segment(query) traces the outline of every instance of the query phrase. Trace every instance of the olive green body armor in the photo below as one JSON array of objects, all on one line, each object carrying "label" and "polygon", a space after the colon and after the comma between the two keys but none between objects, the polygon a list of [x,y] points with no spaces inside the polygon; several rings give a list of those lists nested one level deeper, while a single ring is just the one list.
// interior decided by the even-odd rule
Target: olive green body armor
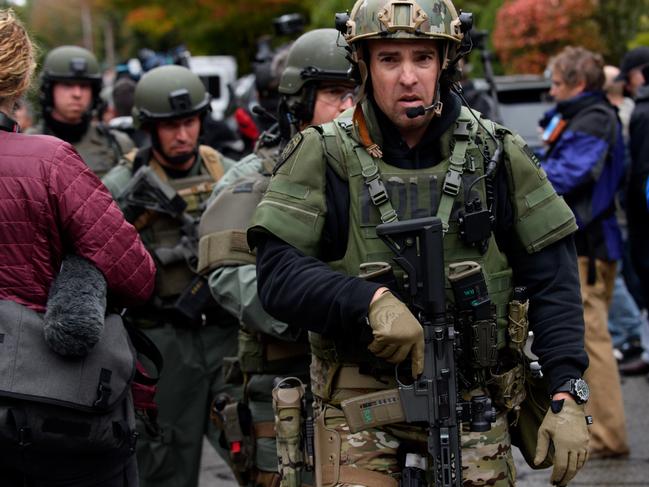
[{"label": "olive green body armor", "polygon": [[[280,166],[256,212],[251,231],[260,226],[309,255],[318,256],[320,235],[326,217],[325,174],[327,163],[349,186],[350,227],[346,252],[341,260],[329,263],[332,268],[348,275],[361,275],[361,264],[392,261],[393,254],[376,234],[376,225],[382,222],[438,215],[447,226],[444,239],[445,267],[447,275],[450,264],[470,260],[481,265],[491,300],[496,310],[497,348],[502,349],[507,343],[507,306],[512,297],[512,271],[505,255],[500,251],[492,232],[485,253],[461,241],[458,218],[466,202],[479,198],[484,206],[487,201],[485,178],[473,183],[484,174],[486,163],[482,154],[494,154],[495,143],[490,136],[501,130],[505,158],[496,170],[506,171],[514,215],[513,237],[529,252],[535,252],[575,231],[576,225],[570,209],[556,194],[544,173],[521,138],[483,118],[481,127],[467,109],[463,108],[458,119],[439,139],[442,162],[432,167],[416,170],[400,169],[377,157],[372,157],[362,144],[357,123],[353,123],[351,109],[332,123],[306,131],[287,147]],[[360,365],[360,370],[369,369],[373,375],[382,370],[389,376],[393,368],[370,353],[358,327],[341,327],[340,335],[327,338],[311,332],[310,339],[316,373],[312,378],[314,393],[326,400],[331,398],[333,380],[344,365]],[[362,105],[368,130],[380,148],[381,136],[370,104],[365,101]],[[454,297],[446,279],[447,301],[453,305]],[[375,189],[378,180],[385,189],[385,196]]]},{"label": "olive green body armor", "polygon": [[[218,159],[218,153],[214,152],[217,159],[212,165],[208,165],[205,157],[199,157],[198,163],[194,165],[189,174],[182,178],[168,178],[159,164],[153,159],[147,163],[153,167],[161,178],[182,196],[187,204],[185,212],[192,218],[198,221],[204,206],[211,193],[212,185],[223,173],[223,169]],[[189,262],[188,257],[181,249],[177,248],[174,252],[175,256],[166,262],[161,262],[158,258],[158,268],[156,276],[156,295],[162,302],[163,307],[185,290],[196,276],[194,268],[196,262]],[[152,255],[157,255],[162,251],[174,249],[184,236],[182,226],[178,220],[166,215],[157,215],[140,233],[143,242]],[[207,147],[198,152],[204,156]]]},{"label": "olive green body armor", "polygon": [[[112,130],[101,124],[94,122],[89,124],[88,129],[80,140],[73,145],[85,163],[98,177],[102,177],[115,166],[116,166],[120,159],[134,148],[132,140],[126,135],[116,130]],[[34,127],[29,129],[27,133],[51,135],[54,135],[42,121]]]},{"label": "olive green body armor", "polygon": [[[328,263],[332,268],[348,275],[359,275],[363,264],[378,262],[392,263],[393,254],[376,234],[375,228],[382,220],[381,209],[373,203],[364,174],[372,174],[375,166],[385,187],[388,197],[386,213],[393,218],[404,220],[439,215],[444,183],[454,155],[465,162],[462,174],[462,190],[453,198],[448,219],[449,226],[444,239],[445,269],[448,274],[449,265],[457,262],[472,261],[481,264],[492,303],[496,304],[498,349],[506,345],[507,307],[512,291],[512,272],[505,255],[499,250],[493,234],[489,238],[487,251],[484,255],[475,247],[464,245],[459,236],[458,215],[467,201],[478,199],[487,204],[485,178],[468,189],[474,181],[484,175],[485,166],[480,150],[491,153],[495,150],[495,144],[483,144],[479,149],[475,142],[478,131],[477,123],[467,112],[463,110],[455,124],[455,129],[468,129],[462,154],[455,154],[450,147],[460,147],[458,130],[449,131],[442,137],[441,144],[444,161],[430,168],[414,170],[395,167],[381,159],[372,158],[364,149],[355,150],[356,144],[349,134],[349,124],[343,120],[323,125],[324,140],[329,152],[333,152],[332,142],[336,139],[344,144],[344,151],[350,155],[345,162],[345,170],[350,192],[350,230],[346,252],[343,259]],[[354,339],[355,329],[350,335],[327,339],[316,333],[311,333],[310,340],[313,353],[317,358],[342,365],[364,363],[374,372],[382,371],[389,375],[394,366],[374,357],[365,347],[358,347],[358,339]],[[447,301],[453,302],[453,295],[447,279]],[[480,128],[479,138],[483,142],[488,138]],[[334,373],[337,367],[326,367]],[[398,267],[392,270],[399,276]]]},{"label": "olive green body armor", "polygon": [[[220,267],[255,264],[255,255],[247,245],[245,229],[252,219],[255,209],[267,189],[272,169],[275,164],[277,153],[273,151],[258,151],[247,159],[256,158],[258,163],[258,171],[241,177],[229,186],[222,190],[206,209],[199,224],[199,256],[198,271],[202,274],[207,274]],[[308,348],[304,342],[298,342],[282,340],[271,335],[250,329],[245,323],[241,323],[238,358],[242,372],[247,374],[300,375],[300,371],[306,371],[308,367]]]}]

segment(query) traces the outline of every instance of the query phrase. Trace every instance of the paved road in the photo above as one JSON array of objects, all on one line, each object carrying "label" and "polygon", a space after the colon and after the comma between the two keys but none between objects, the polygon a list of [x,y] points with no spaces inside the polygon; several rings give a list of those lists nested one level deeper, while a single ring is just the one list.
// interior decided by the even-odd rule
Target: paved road
[{"label": "paved road", "polygon": [[[590,460],[570,485],[574,486],[619,487],[624,486],[649,487],[649,382],[643,377],[624,379],[623,390],[628,431],[632,455],[627,459],[617,460]],[[236,483],[224,464],[207,443],[204,450],[203,465],[199,487],[237,487]],[[520,454],[515,452],[518,474],[517,487],[549,487],[550,470],[534,471],[526,465]]]}]

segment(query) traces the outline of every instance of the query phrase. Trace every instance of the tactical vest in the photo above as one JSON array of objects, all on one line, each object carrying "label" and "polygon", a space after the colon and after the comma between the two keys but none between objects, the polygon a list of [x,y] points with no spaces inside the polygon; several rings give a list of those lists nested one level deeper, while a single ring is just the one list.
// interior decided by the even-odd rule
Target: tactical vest
[{"label": "tactical vest", "polygon": [[[329,163],[348,183],[350,194],[350,222],[347,249],[343,259],[328,263],[332,268],[348,275],[359,276],[361,264],[371,262],[392,262],[393,254],[376,234],[376,226],[382,222],[434,216],[438,216],[448,225],[444,239],[445,267],[447,277],[450,264],[468,260],[478,262],[482,268],[491,300],[496,305],[498,349],[506,346],[507,306],[512,294],[512,271],[505,256],[499,249],[492,233],[489,238],[487,251],[483,254],[478,250],[463,243],[459,235],[458,212],[463,209],[465,202],[479,198],[484,206],[487,201],[485,178],[470,187],[474,181],[484,175],[486,163],[480,150],[493,154],[495,145],[463,107],[453,132],[445,134],[440,141],[443,147],[451,148],[449,157],[433,167],[417,170],[394,167],[382,159],[374,158],[350,136],[351,124],[349,120],[340,119],[322,126],[325,154],[343,153],[344,168],[334,161]],[[358,330],[349,330],[334,338],[327,338],[312,332],[309,337],[313,354],[319,359],[329,363],[324,369],[334,371],[344,364],[367,364],[373,371],[380,370],[391,371],[394,367],[373,356],[367,349],[367,343],[359,343]],[[454,303],[454,298],[447,278],[445,284],[448,303]],[[382,182],[387,194],[383,196],[377,188],[377,180]],[[485,119],[483,123],[490,131],[494,130],[493,124]]]},{"label": "tactical vest", "polygon": [[[133,149],[133,144],[129,137],[115,130],[112,130],[102,124],[92,122],[81,139],[73,145],[86,165],[100,178],[113,168],[123,156]],[[26,133],[40,133],[50,135],[54,135],[45,123],[42,121]]]},{"label": "tactical vest", "polygon": [[[196,261],[192,262],[190,256],[177,247],[183,236],[182,225],[178,220],[166,215],[157,215],[140,233],[144,244],[154,256],[161,250],[167,250],[176,249],[174,253],[176,257],[170,262],[157,262],[156,287],[156,297],[161,299],[163,307],[184,290],[195,277]],[[205,146],[200,146],[199,151],[199,159],[186,178],[169,178],[164,170],[154,158],[142,162],[148,164],[160,178],[172,187],[187,203],[186,213],[197,221],[211,193],[213,185],[223,174],[223,168],[220,162],[218,153]],[[129,154],[131,158],[135,155]]]},{"label": "tactical vest", "polygon": [[103,125],[92,123],[83,138],[78,142],[74,144],[75,149],[77,150],[84,161],[90,168],[100,178],[116,165],[122,156],[133,148],[133,143],[126,135],[110,129]]},{"label": "tactical vest", "polygon": [[[199,226],[199,257],[198,272],[205,275],[222,266],[235,266],[255,263],[255,253],[248,248],[245,231],[256,208],[268,186],[270,172],[275,162],[275,157],[268,157],[268,152],[258,153],[259,172],[243,176],[221,191],[215,199],[209,204],[202,217]],[[288,373],[295,374],[299,371],[305,373],[308,369],[308,347],[304,341],[295,342],[282,340],[273,336],[250,329],[242,322],[239,334],[238,358],[242,372],[250,374],[271,374],[280,375]]]}]

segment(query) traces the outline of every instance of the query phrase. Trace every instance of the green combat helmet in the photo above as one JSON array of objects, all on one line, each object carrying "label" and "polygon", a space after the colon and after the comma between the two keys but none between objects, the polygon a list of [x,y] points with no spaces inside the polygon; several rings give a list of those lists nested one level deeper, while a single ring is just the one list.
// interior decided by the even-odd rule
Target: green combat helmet
[{"label": "green combat helmet", "polygon": [[145,74],[136,85],[134,96],[134,105],[132,111],[134,123],[145,128],[151,122],[157,120],[186,117],[206,113],[210,108],[210,96],[207,92],[200,78],[185,67],[174,65],[168,65],[155,68]]},{"label": "green combat helmet", "polygon": [[102,85],[102,77],[98,62],[93,53],[86,49],[78,46],[67,45],[58,47],[49,52],[44,61],[41,76],[41,102],[44,110],[50,111],[53,106],[52,90],[53,84],[57,82],[86,81],[90,83],[92,89],[93,99],[91,109],[96,108],[100,101],[100,93]]},{"label": "green combat helmet", "polygon": [[312,120],[318,82],[356,83],[350,76],[351,64],[347,58],[348,54],[347,44],[338,31],[334,29],[317,29],[306,33],[299,37],[290,48],[285,69],[281,77],[278,90],[289,113],[301,121],[306,122]]},{"label": "green combat helmet", "polygon": [[367,78],[367,68],[362,47],[365,40],[376,39],[427,39],[441,41],[442,66],[442,76],[453,75],[459,58],[458,54],[465,33],[469,31],[472,25],[472,13],[459,14],[450,0],[369,0],[357,0],[350,13],[336,14],[336,28],[343,33],[352,51],[352,59],[357,64],[359,76],[364,85]]}]

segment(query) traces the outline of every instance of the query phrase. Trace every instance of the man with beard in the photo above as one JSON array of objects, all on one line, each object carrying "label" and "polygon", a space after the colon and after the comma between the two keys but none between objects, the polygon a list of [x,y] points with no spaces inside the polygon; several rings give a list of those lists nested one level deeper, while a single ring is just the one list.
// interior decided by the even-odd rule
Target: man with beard
[{"label": "man with beard", "polygon": [[[542,463],[553,445],[555,458],[551,482],[565,486],[585,463],[588,451],[588,429],[583,406],[589,395],[581,375],[589,362],[583,346],[584,328],[573,234],[577,228],[571,211],[555,191],[522,138],[463,107],[450,86],[458,79],[457,61],[464,53],[462,41],[471,24],[467,15],[460,17],[450,0],[358,0],[348,16],[339,13],[337,24],[349,44],[358,79],[363,82],[360,101],[332,122],[308,129],[296,136],[283,152],[247,234],[251,248],[257,248],[258,296],[267,312],[290,325],[308,329],[312,354],[311,383],[314,399],[315,485],[431,485],[489,485],[504,487],[516,484],[509,427],[519,403],[524,364],[515,330],[527,312],[522,296],[529,298],[529,322],[535,334],[533,347],[548,381],[544,421],[528,432],[536,446],[528,449],[528,462]],[[398,222],[400,229],[428,224],[443,243],[421,260],[434,261],[437,273],[401,272],[394,254],[378,235],[378,224]],[[487,426],[463,424],[455,403],[465,412],[487,396],[496,409]],[[405,304],[427,284],[434,301],[426,295],[424,313]],[[477,291],[467,288],[467,267],[481,284],[480,298],[464,304]],[[419,254],[423,239],[409,236],[395,244]],[[401,369],[402,392],[395,396],[395,365],[409,357],[411,361]],[[465,340],[464,354],[455,358],[456,332]],[[423,428],[417,419],[405,424],[403,409],[418,419],[422,414],[429,426]],[[405,404],[402,395],[416,390],[416,404]],[[511,309],[516,309],[515,327],[507,328]],[[431,314],[445,322],[430,327]],[[451,286],[462,281],[466,282],[452,293]],[[489,306],[484,315],[473,307]]]},{"label": "man with beard", "polygon": [[87,49],[75,46],[60,46],[49,52],[45,59],[41,76],[40,98],[42,110],[42,120],[26,133],[53,135],[72,144],[85,162],[95,174],[101,177],[117,164],[121,156],[125,154],[133,148],[133,144],[129,137],[115,130],[111,130],[103,124],[93,120],[93,111],[99,107],[102,79],[97,58]]},{"label": "man with beard", "polygon": [[[198,145],[203,119],[209,111],[210,98],[198,76],[181,66],[162,66],[149,71],[136,85],[133,113],[135,123],[150,134],[152,145],[129,154],[103,180],[126,214],[130,215],[144,242],[156,261],[158,271],[154,296],[145,306],[130,309],[124,318],[144,330],[162,352],[165,365],[158,387],[157,400],[159,406],[158,431],[142,417],[138,427],[141,434],[137,449],[141,486],[197,486],[204,434],[218,450],[218,433],[209,419],[209,405],[213,397],[225,392],[236,397],[237,393],[223,381],[223,358],[237,349],[238,322],[211,300],[202,300],[196,293],[205,283],[195,274],[196,224],[214,184],[234,164],[212,148]],[[151,186],[138,189],[132,185],[144,174],[150,175],[167,198],[184,200],[185,211],[168,214],[153,210],[133,211],[143,200],[164,206]]]}]

